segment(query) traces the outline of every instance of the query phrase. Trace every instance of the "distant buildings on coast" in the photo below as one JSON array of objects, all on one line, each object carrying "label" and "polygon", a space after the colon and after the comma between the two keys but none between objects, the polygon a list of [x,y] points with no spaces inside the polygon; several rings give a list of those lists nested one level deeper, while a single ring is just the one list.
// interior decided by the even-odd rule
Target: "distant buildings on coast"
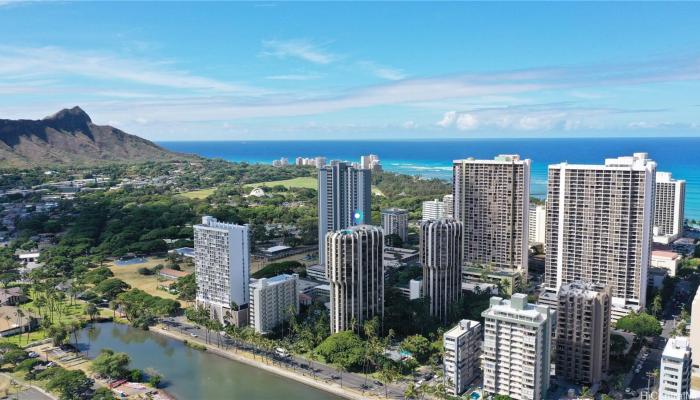
[{"label": "distant buildings on coast", "polygon": [[[422,203],[420,220],[409,221],[409,210],[392,207],[382,208],[372,221],[372,173],[381,167],[377,156],[369,155],[354,163],[297,157],[295,164],[318,167],[318,233],[319,265],[307,267],[308,280],[290,274],[254,281],[248,289],[248,227],[221,223],[208,216],[195,229],[195,255],[198,287],[197,302],[209,308],[213,317],[229,323],[249,323],[260,333],[269,332],[314,298],[328,306],[331,334],[351,329],[360,332],[365,321],[384,318],[385,276],[401,266],[392,262],[387,253],[417,250],[389,248],[384,239],[388,236],[405,241],[418,232],[418,260],[423,276],[412,279],[402,292],[410,299],[426,298],[430,315],[447,325],[450,309],[466,291],[481,285],[491,291],[497,286],[501,296],[491,298],[482,322],[462,320],[443,335],[445,384],[451,395],[461,395],[480,374],[485,396],[498,394],[521,400],[545,399],[550,386],[550,359],[554,362],[558,379],[597,387],[609,371],[612,324],[623,316],[644,310],[651,266],[675,276],[679,261],[671,251],[652,251],[652,242],[668,243],[683,235],[685,183],[655,169],[657,165],[644,152],[605,160],[602,164],[550,164],[546,203],[530,205],[530,161],[517,155],[500,155],[484,161],[471,158],[453,161],[453,193]],[[700,347],[700,330],[697,316],[700,300],[695,300],[690,338],[670,340],[663,355],[660,373],[676,383],[660,388],[660,398],[681,398],[686,391],[693,347]],[[541,270],[530,272],[528,260],[533,246],[544,252]],[[284,158],[272,165],[289,165]]]}]

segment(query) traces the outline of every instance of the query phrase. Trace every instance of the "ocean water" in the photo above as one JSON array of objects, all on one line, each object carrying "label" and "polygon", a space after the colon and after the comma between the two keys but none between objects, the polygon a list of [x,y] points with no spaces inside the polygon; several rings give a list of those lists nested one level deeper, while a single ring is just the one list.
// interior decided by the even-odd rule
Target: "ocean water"
[{"label": "ocean water", "polygon": [[379,156],[385,170],[430,178],[452,179],[451,160],[469,157],[482,158],[491,158],[498,154],[516,154],[532,160],[531,192],[533,196],[544,197],[546,193],[547,165],[565,161],[572,163],[591,163],[602,164],[605,158],[629,155],[635,152],[647,152],[658,164],[658,170],[672,173],[676,179],[686,179],[686,218],[700,219],[700,138],[587,138],[559,139],[466,139],[458,140],[316,141],[202,141],[158,142],[164,147],[174,151],[192,153],[207,157],[254,163],[270,163],[274,158],[287,157],[293,163],[296,156],[307,157],[324,156],[328,159],[358,160],[361,155],[373,153]]}]

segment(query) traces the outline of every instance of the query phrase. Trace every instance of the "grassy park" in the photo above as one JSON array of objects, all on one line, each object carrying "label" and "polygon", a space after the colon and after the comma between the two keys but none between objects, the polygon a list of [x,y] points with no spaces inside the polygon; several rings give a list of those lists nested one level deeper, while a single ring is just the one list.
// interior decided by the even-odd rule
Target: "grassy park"
[{"label": "grassy park", "polygon": [[[115,265],[113,262],[107,265],[113,273],[115,277],[129,284],[132,288],[139,289],[151,295],[169,299],[177,300],[177,296],[172,294],[167,291],[158,289],[159,286],[168,286],[175,281],[164,278],[157,274],[145,276],[137,272],[141,268],[146,268],[151,269],[159,264],[165,264],[167,260],[163,257],[149,257],[145,263],[126,265]],[[182,264],[183,270],[187,272],[192,272],[192,268]],[[182,307],[188,306],[184,301],[180,301]]]}]

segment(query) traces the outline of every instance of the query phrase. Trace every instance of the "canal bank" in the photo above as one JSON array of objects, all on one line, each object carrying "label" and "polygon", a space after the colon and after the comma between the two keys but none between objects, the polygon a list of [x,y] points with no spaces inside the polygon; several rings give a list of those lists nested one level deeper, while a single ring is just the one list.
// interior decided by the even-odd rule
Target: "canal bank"
[{"label": "canal bank", "polygon": [[153,332],[140,330],[127,325],[111,323],[103,323],[81,330],[78,339],[80,350],[93,359],[102,349],[107,348],[130,355],[132,367],[156,372],[162,375],[164,390],[179,400],[200,399],[241,399],[336,400],[340,397],[327,389],[307,384],[252,364],[243,362],[232,362],[226,355],[208,351],[195,350],[185,345],[180,338],[163,334],[155,328]]},{"label": "canal bank", "polygon": [[[280,376],[287,378],[323,391],[328,392],[340,397],[353,400],[360,400],[378,397],[359,393],[342,387],[338,384],[332,381],[315,379],[311,376],[302,374],[277,365],[267,363],[253,357],[250,353],[240,350],[228,350],[222,349],[210,344],[202,343],[207,349],[207,351],[225,358],[267,371]],[[153,327],[151,330],[157,333],[178,340],[187,340],[192,341],[192,338],[174,331],[162,329],[161,327]]]}]

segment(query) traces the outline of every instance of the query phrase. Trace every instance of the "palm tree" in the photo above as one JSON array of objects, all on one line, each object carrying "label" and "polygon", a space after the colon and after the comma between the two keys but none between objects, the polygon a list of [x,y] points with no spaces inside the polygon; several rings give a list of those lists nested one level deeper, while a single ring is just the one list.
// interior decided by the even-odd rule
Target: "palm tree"
[{"label": "palm tree", "polygon": [[593,394],[588,386],[583,386],[581,389],[579,397],[583,399],[591,399],[593,398]]},{"label": "palm tree", "polygon": [[418,390],[413,382],[409,382],[409,383],[404,391],[404,399],[415,399],[419,396]]}]

